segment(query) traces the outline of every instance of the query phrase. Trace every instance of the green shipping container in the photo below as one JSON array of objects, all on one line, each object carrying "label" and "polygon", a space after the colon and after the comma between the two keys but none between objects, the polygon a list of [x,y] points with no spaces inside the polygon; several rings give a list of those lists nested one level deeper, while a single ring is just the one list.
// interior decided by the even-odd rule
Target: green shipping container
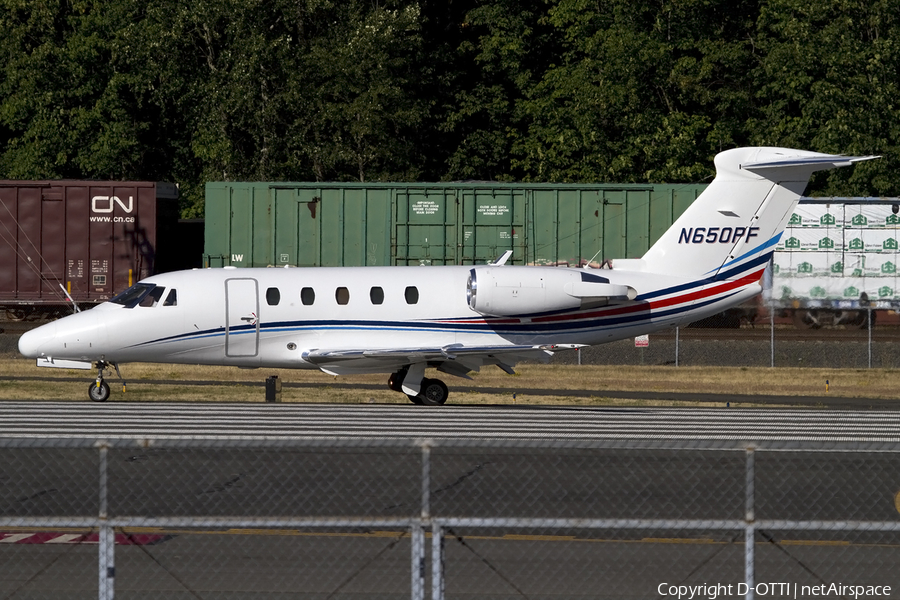
[{"label": "green shipping container", "polygon": [[509,264],[577,265],[611,259],[640,257],[703,190],[705,185],[435,183],[279,183],[213,182],[206,185],[205,245],[204,266],[217,267],[232,265],[241,267],[483,264],[493,260],[509,249],[514,251]]}]

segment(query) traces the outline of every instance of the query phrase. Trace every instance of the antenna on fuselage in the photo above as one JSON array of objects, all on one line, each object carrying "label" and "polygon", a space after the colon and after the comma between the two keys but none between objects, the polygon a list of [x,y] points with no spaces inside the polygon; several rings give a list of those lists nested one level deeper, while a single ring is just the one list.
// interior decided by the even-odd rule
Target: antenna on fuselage
[{"label": "antenna on fuselage", "polygon": [[493,262],[489,264],[492,266],[503,266],[513,254],[513,250],[507,250],[498,258]]},{"label": "antenna on fuselage", "polygon": [[75,313],[81,312],[77,304],[62,284],[62,283],[57,284],[62,290],[65,296],[72,304],[74,308]]},{"label": "antenna on fuselage", "polygon": [[599,256],[602,251],[602,246],[601,248],[598,252],[593,255],[591,259],[583,265],[584,270],[585,269],[589,269],[592,262]]}]

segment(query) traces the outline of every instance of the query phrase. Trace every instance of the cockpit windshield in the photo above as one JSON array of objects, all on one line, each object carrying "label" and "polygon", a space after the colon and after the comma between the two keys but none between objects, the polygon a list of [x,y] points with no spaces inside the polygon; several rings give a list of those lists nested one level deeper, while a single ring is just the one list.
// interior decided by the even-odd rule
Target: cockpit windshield
[{"label": "cockpit windshield", "polygon": [[119,304],[131,309],[136,306],[156,287],[154,284],[138,283],[118,294],[109,300],[109,302]]},{"label": "cockpit windshield", "polygon": [[139,306],[144,307],[156,307],[166,288],[157,286],[155,287],[140,301]]}]

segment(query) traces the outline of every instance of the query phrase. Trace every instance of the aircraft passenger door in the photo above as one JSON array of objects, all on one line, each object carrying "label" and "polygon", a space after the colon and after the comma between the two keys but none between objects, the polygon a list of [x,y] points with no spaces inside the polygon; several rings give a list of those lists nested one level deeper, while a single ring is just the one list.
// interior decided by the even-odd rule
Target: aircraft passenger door
[{"label": "aircraft passenger door", "polygon": [[256,280],[251,278],[235,278],[225,280],[226,310],[225,353],[226,357],[251,357],[258,355],[259,335],[259,303],[258,284]]}]

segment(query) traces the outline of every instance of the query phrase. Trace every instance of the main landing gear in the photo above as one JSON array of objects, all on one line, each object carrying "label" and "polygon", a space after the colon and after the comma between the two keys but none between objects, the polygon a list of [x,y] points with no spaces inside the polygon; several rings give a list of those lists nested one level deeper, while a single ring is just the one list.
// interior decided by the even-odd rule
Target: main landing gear
[{"label": "main landing gear", "polygon": [[[406,368],[391,375],[388,381],[388,386],[391,390],[407,394],[411,402],[420,405],[433,406],[444,405],[449,395],[449,390],[445,383],[441,380],[421,377],[421,372],[425,370],[423,366],[410,375],[411,368]],[[417,387],[412,380],[417,377],[420,381]],[[413,391],[418,387],[418,393],[413,394],[408,392]]]},{"label": "main landing gear", "polygon": [[[119,379],[122,379],[118,364],[104,361],[97,361],[98,374],[96,380],[89,385],[88,392],[89,397],[92,401],[99,402],[105,402],[110,396],[111,392],[110,387],[104,379],[104,372],[110,365],[114,368]],[[123,391],[125,388],[125,382],[123,379]]]}]

